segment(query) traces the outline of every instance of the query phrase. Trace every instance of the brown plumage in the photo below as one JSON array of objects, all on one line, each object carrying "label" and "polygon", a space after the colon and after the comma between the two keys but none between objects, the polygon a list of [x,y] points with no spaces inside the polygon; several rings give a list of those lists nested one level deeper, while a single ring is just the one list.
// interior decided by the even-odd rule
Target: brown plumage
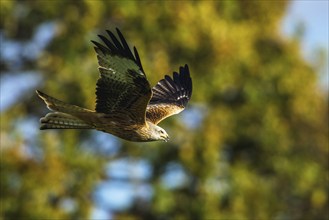
[{"label": "brown plumage", "polygon": [[53,111],[40,120],[41,124],[40,129],[95,129],[106,132],[126,140],[133,141],[151,141],[162,140],[167,141],[169,137],[165,130],[156,125],[162,120],[172,115],[177,114],[185,108],[192,94],[192,81],[190,75],[188,66],[180,67],[179,72],[174,72],[172,77],[167,75],[161,80],[151,89],[150,85],[145,74],[136,48],[134,46],[134,55],[131,51],[125,39],[117,28],[118,39],[112,32],[107,31],[110,38],[100,35],[99,36],[105,45],[92,41],[95,45],[95,49],[99,65],[100,77],[97,82],[96,87],[96,110],[94,111],[77,106],[65,103],[39,91],[36,92],[45,102],[48,108]]}]

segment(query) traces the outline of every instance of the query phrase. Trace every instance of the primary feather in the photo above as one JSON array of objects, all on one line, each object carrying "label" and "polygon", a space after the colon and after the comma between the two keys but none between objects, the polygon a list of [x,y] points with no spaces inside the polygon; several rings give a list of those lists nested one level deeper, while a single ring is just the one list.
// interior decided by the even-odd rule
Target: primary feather
[{"label": "primary feather", "polygon": [[96,103],[96,111],[99,112],[109,114],[114,114],[117,112],[125,112],[131,115],[133,122],[141,124],[145,124],[145,111],[152,94],[150,86],[142,67],[137,50],[135,50],[135,57],[132,53],[126,41],[120,31],[117,29],[119,41],[112,32],[108,31],[107,32],[111,40],[101,35],[99,35],[106,47],[94,41],[91,41],[95,44],[95,48],[99,65],[100,77],[96,85],[96,94],[97,98]]},{"label": "primary feather", "polygon": [[147,106],[146,117],[155,124],[157,124],[164,119],[172,115],[177,114],[185,109],[186,106],[191,97],[192,93],[192,83],[188,67],[186,64],[184,67],[180,67],[179,73],[175,72],[173,74],[173,78],[167,75],[166,75],[164,79],[160,80],[157,85],[152,88],[153,94],[152,98]]}]

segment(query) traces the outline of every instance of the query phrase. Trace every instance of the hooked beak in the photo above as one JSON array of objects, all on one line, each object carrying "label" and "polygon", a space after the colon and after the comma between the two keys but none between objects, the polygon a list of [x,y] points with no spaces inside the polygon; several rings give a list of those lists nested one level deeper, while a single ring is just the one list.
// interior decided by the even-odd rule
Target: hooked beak
[{"label": "hooked beak", "polygon": [[169,135],[165,136],[163,140],[166,142],[168,142],[170,138],[169,139]]}]

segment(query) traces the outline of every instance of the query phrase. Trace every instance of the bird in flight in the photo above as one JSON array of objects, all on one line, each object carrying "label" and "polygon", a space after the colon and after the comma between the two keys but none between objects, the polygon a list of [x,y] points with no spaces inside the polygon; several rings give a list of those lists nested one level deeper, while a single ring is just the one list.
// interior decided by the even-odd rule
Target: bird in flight
[{"label": "bird in flight", "polygon": [[187,64],[179,68],[179,72],[174,72],[172,77],[167,75],[151,88],[144,71],[136,48],[134,47],[132,52],[120,30],[116,28],[117,34],[117,38],[111,31],[107,31],[108,37],[98,35],[103,42],[103,44],[93,41],[94,47],[97,54],[100,76],[96,84],[96,106],[95,111],[65,103],[40,91],[36,91],[40,98],[43,99],[47,106],[52,111],[39,120],[41,124],[40,129],[96,129],[116,136],[129,141],[142,142],[157,141],[159,140],[168,141],[169,137],[165,130],[157,124],[166,118],[183,111],[191,97],[192,91],[192,82]]}]

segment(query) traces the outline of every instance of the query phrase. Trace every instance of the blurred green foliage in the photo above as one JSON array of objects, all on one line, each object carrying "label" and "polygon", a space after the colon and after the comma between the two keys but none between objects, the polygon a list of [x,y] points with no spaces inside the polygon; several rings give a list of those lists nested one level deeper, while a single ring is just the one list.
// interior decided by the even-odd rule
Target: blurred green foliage
[{"label": "blurred green foliage", "polygon": [[[203,119],[197,127],[189,128],[177,115],[160,124],[172,135],[170,143],[132,143],[123,141],[117,156],[124,155],[147,160],[152,164],[153,172],[149,182],[153,189],[153,198],[143,204],[137,199],[132,207],[114,214],[116,219],[328,219],[328,96],[318,88],[316,71],[302,58],[298,39],[288,40],[279,34],[279,25],[289,2],[283,1],[128,1],[7,1],[1,0],[1,31],[7,38],[24,42],[32,37],[37,27],[44,22],[55,22],[56,30],[54,38],[34,63],[25,61],[24,70],[39,70],[45,82],[40,89],[62,100],[94,109],[94,91],[98,74],[96,57],[90,40],[97,40],[97,34],[103,34],[106,29],[120,28],[130,45],[137,47],[148,78],[153,85],[165,74],[169,74],[185,63],[190,66],[194,87],[192,99],[188,108],[202,108]],[[43,152],[40,159],[25,154],[26,141],[18,119],[30,117],[36,120],[46,112],[44,105],[31,90],[24,99],[1,113],[1,202],[0,219],[85,219],[90,217],[93,190],[97,183],[106,178],[104,164],[113,159],[105,155],[93,154],[81,147],[82,141],[90,138],[90,132],[80,131],[39,132],[35,145]],[[160,180],[166,166],[171,161],[181,165],[187,173],[188,179],[182,186],[172,189],[165,188]],[[75,209],[69,211],[59,204],[65,199],[70,199],[76,203]],[[8,69],[6,63],[1,63],[2,72]]]}]

